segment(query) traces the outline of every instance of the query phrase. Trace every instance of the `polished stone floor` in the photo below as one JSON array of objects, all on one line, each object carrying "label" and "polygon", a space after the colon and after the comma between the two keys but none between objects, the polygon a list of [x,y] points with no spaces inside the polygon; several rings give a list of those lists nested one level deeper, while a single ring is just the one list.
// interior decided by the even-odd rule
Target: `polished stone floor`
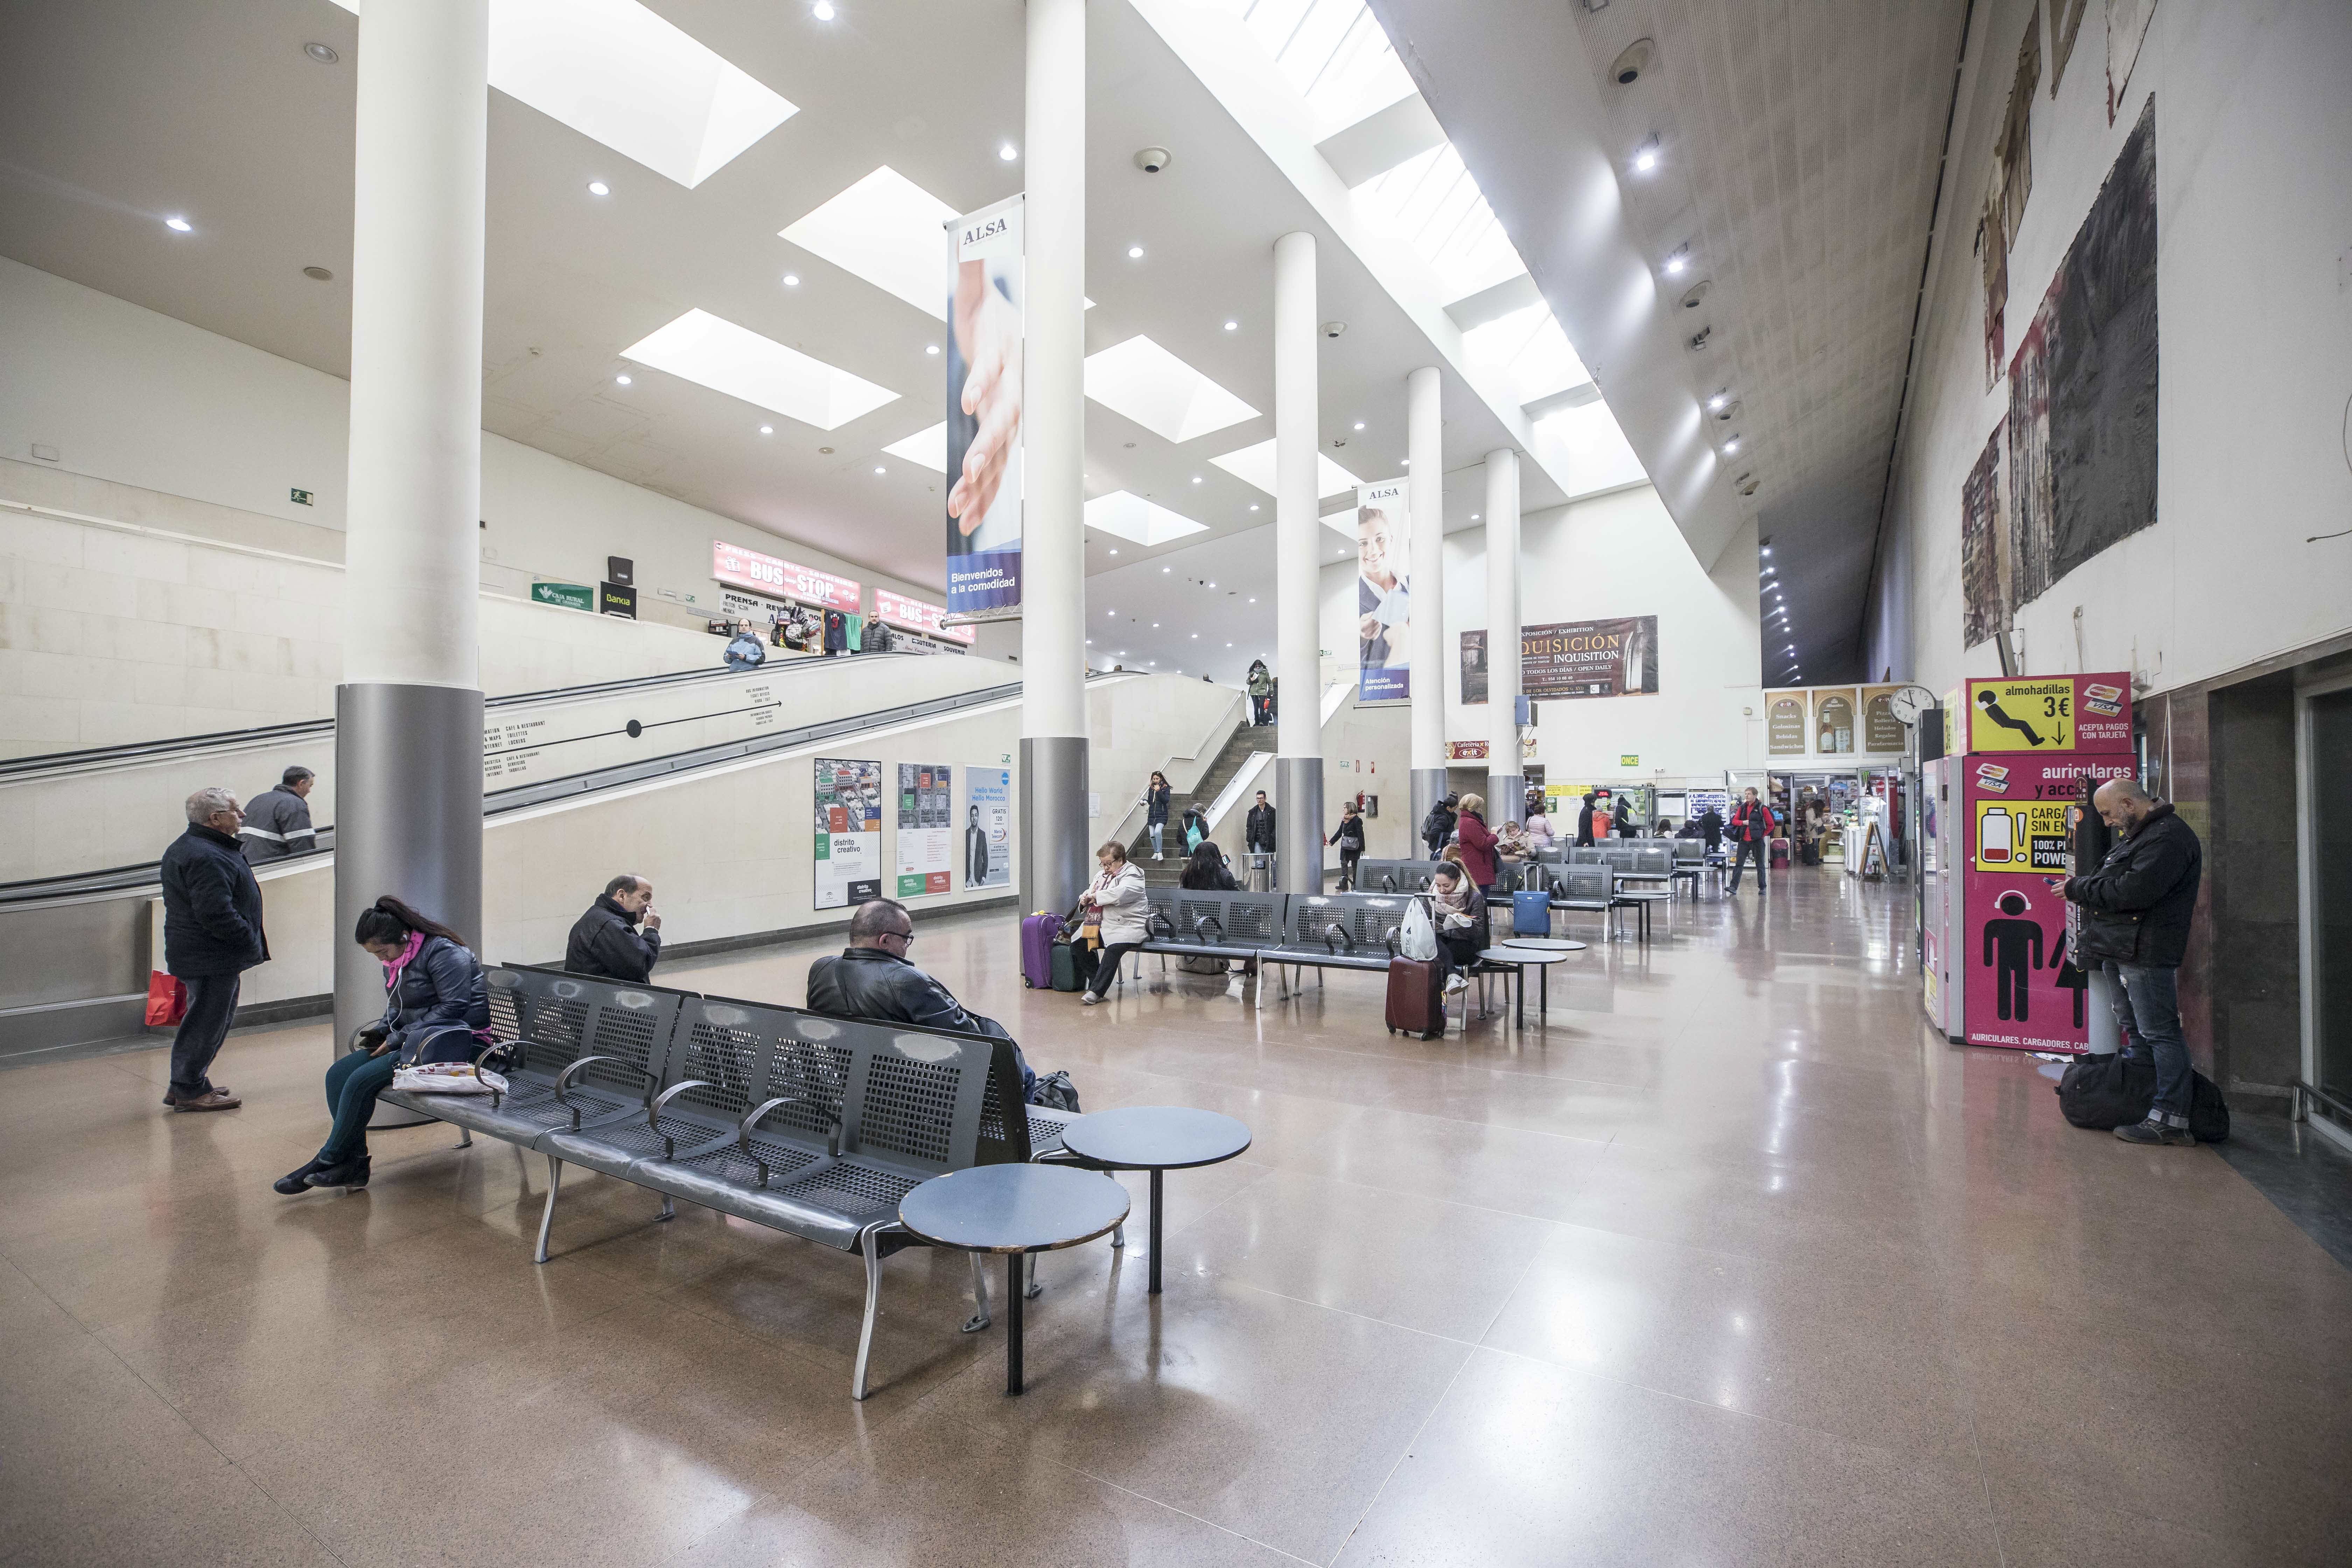
[{"label": "polished stone floor", "polygon": [[[551,1264],[530,1265],[544,1163],[428,1128],[379,1135],[369,1192],[286,1200],[267,1186],[320,1138],[323,1025],[242,1033],[215,1071],[247,1100],[231,1115],[166,1114],[156,1051],[0,1073],[0,1563],[792,1564],[2292,1564],[2352,1560],[2352,1275],[2211,1150],[2140,1150],[2063,1125],[2041,1062],[1947,1047],[1923,1026],[1895,889],[1866,888],[1829,869],[1780,878],[1768,899],[1685,905],[1653,947],[1598,944],[1556,970],[1547,1027],[1489,1020],[1435,1043],[1388,1037],[1376,983],[1347,975],[1259,1015],[1223,982],[1150,973],[1103,1009],[1021,988],[1004,917],[927,923],[913,955],[1079,1083],[1089,1105],[1194,1103],[1247,1121],[1257,1142],[1234,1164],[1170,1177],[1165,1295],[1145,1296],[1141,1235],[1047,1257],[1029,1329],[1026,1397],[1002,1395],[1002,1328],[966,1337],[963,1259],[916,1251],[888,1263],[873,1400],[845,1397],[863,1280],[855,1261],[696,1209],[656,1226],[649,1194],[585,1174],[568,1181]],[[714,993],[797,1002],[811,946],[677,965],[662,980]]]}]

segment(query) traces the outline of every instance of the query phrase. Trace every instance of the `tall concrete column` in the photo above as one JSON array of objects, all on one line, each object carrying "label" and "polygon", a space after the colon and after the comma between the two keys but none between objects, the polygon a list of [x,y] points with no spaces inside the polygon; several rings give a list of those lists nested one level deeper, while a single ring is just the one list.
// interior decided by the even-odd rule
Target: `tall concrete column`
[{"label": "tall concrete column", "polygon": [[1417,369],[1408,378],[1408,426],[1410,542],[1412,610],[1409,649],[1412,672],[1410,756],[1412,817],[1408,834],[1415,837],[1433,806],[1446,793],[1444,718],[1447,665],[1444,620],[1443,480],[1441,372],[1434,366]]},{"label": "tall concrete column", "polygon": [[1521,685],[1519,579],[1520,574],[1520,510],[1517,453],[1508,448],[1489,452],[1486,460],[1485,535],[1487,574],[1488,679],[1490,729],[1486,817],[1491,826],[1525,820],[1524,780],[1517,711]]},{"label": "tall concrete column", "polygon": [[356,58],[356,137],[343,678],[336,697],[335,1041],[382,1014],[384,994],[380,964],[350,940],[359,912],[390,893],[482,946],[482,721],[478,630],[481,358],[486,184],[488,0],[409,0],[365,8]]},{"label": "tall concrete column", "polygon": [[1318,474],[1319,437],[1316,243],[1312,234],[1296,232],[1280,237],[1275,247],[1276,492],[1278,726],[1276,771],[1280,891],[1318,894],[1323,891],[1323,777],[1320,715],[1319,577],[1322,546]]},{"label": "tall concrete column", "polygon": [[1086,199],[1086,0],[1029,0],[1026,14],[1024,403],[1021,788],[1021,908],[1067,910],[1092,878],[1087,710],[1084,681],[1083,390]]}]

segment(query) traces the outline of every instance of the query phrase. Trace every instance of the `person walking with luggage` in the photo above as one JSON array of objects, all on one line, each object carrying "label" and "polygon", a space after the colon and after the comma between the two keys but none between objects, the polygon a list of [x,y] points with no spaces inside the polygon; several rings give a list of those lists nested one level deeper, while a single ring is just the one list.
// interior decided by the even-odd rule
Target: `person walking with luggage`
[{"label": "person walking with luggage", "polygon": [[648,880],[634,874],[615,876],[570,931],[563,966],[568,972],[635,984],[646,984],[659,956],[661,916],[650,909],[654,888]]},{"label": "person walking with luggage", "polygon": [[1730,827],[1737,848],[1728,887],[1730,891],[1737,892],[1743,867],[1752,857],[1755,861],[1757,888],[1760,898],[1766,891],[1769,841],[1776,823],[1769,807],[1760,801],[1754,786],[1745,789],[1741,803],[1735,808]]},{"label": "person walking with luggage", "polygon": [[1441,858],[1444,846],[1454,838],[1457,818],[1455,808],[1458,798],[1454,794],[1448,793],[1432,807],[1421,827],[1421,837],[1433,860]]},{"label": "person walking with luggage", "polygon": [[1083,926],[1095,928],[1096,940],[1080,960],[1084,987],[1081,1005],[1097,1005],[1116,979],[1121,960],[1146,941],[1148,896],[1142,869],[1129,861],[1125,847],[1114,841],[1106,843],[1096,851],[1100,874],[1079,898],[1079,917]]},{"label": "person walking with luggage", "polygon": [[260,890],[236,837],[243,815],[236,795],[225,788],[211,786],[194,792],[184,804],[188,827],[164,850],[160,866],[166,972],[186,984],[188,1006],[174,1036],[165,1106],[183,1112],[235,1110],[242,1101],[208,1079],[208,1068],[222,1047],[236,1005],[242,971],[268,961]]},{"label": "person walking with luggage", "polygon": [[1498,840],[1484,821],[1484,797],[1474,794],[1461,796],[1456,829],[1461,850],[1461,864],[1483,897],[1491,899],[1497,873]]},{"label": "person walking with luggage", "polygon": [[312,771],[298,765],[285,768],[279,784],[247,802],[239,835],[244,855],[249,864],[260,864],[315,849],[316,837],[306,799],[316,783]]},{"label": "person walking with luggage", "polygon": [[2098,787],[2093,804],[2117,837],[2099,868],[2084,876],[2048,879],[2048,885],[2083,910],[2080,945],[2084,961],[2103,963],[2114,973],[2114,1009],[2123,1035],[2147,1042],[2158,1074],[2155,1097],[2146,1120],[2115,1128],[2116,1138],[2148,1145],[2194,1145],[2189,1120],[2194,1079],[2179,1016],[2176,974],[2185,952],[2201,875],[2201,842],[2170,804],[2152,797],[2132,778],[2117,778]]},{"label": "person walking with luggage", "polygon": [[1264,660],[1254,660],[1247,674],[1246,689],[1251,700],[1254,727],[1262,727],[1273,723],[1272,706],[1273,679]]},{"label": "person walking with luggage", "polygon": [[1339,852],[1341,877],[1341,890],[1352,890],[1356,886],[1358,864],[1365,850],[1365,824],[1357,802],[1350,799],[1344,804],[1340,820],[1334,831],[1327,839],[1327,844],[1338,846]]},{"label": "person walking with luggage", "polygon": [[1140,801],[1147,810],[1147,826],[1152,847],[1152,857],[1155,861],[1164,859],[1163,839],[1169,815],[1171,790],[1163,773],[1156,770],[1151,773]]},{"label": "person walking with luggage", "polygon": [[327,1068],[323,1088],[332,1123],[327,1139],[312,1160],[274,1183],[274,1191],[292,1196],[314,1187],[364,1188],[371,1178],[366,1131],[379,1098],[399,1068],[426,1063],[470,1061],[493,1040],[486,977],[482,965],[456,932],[387,894],[360,914],[353,939],[383,964],[388,1004],[380,1020],[360,1031],[352,1049]]}]

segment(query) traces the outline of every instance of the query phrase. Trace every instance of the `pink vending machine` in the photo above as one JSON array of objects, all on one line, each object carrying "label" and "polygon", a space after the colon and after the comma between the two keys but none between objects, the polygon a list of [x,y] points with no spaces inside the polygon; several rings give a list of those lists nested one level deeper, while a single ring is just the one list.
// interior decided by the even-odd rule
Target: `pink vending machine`
[{"label": "pink vending machine", "polygon": [[1946,837],[1959,839],[1956,885],[1961,896],[1960,918],[1946,925],[1949,939],[1945,959],[1947,1029],[1957,1021],[1970,1045],[2058,1052],[2079,1052],[2087,1041],[2088,982],[2066,953],[2067,904],[2046,882],[2071,870],[2068,815],[2085,776],[2099,782],[2133,773],[2133,752],[2128,676],[2099,674],[1971,680],[1967,684],[1966,753],[1948,763],[1958,773],[1944,808],[1959,810]]}]

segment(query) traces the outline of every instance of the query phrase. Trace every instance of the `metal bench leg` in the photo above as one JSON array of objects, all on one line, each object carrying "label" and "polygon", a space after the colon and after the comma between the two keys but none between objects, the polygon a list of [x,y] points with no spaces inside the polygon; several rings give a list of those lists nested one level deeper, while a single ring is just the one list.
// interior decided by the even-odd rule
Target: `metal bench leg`
[{"label": "metal bench leg", "polygon": [[975,1252],[968,1254],[972,1278],[972,1286],[977,1310],[962,1327],[962,1331],[967,1333],[977,1332],[990,1326],[992,1320],[989,1289],[983,1254]]},{"label": "metal bench leg", "polygon": [[661,1209],[657,1216],[657,1223],[675,1219],[676,1213],[672,1197],[665,1193],[663,1196]]},{"label": "metal bench leg", "polygon": [[854,1400],[863,1402],[867,1396],[867,1378],[872,1336],[877,1315],[881,1265],[877,1237],[884,1224],[876,1224],[860,1234],[866,1279],[866,1291],[858,1345],[854,1369],[852,1395]]},{"label": "metal bench leg", "polygon": [[470,1147],[473,1142],[472,1135],[469,1128],[460,1128],[460,1139],[453,1147],[459,1149],[463,1149]]},{"label": "metal bench leg", "polygon": [[553,1156],[549,1155],[551,1184],[538,1235],[533,1263],[542,1265],[549,1260],[548,1242],[561,1183],[562,1163]]}]

